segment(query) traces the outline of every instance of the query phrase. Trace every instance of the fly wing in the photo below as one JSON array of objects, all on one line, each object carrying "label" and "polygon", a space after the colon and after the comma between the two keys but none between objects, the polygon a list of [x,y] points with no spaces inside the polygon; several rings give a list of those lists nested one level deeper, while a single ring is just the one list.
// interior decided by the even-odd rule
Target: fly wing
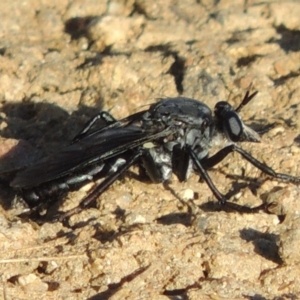
[{"label": "fly wing", "polygon": [[158,133],[148,132],[136,126],[130,125],[127,127],[108,128],[91,133],[78,141],[71,144],[64,148],[59,152],[45,158],[37,162],[37,163],[18,173],[11,183],[11,187],[26,188],[31,188],[39,185],[65,176],[86,166],[101,162],[142,145],[147,141],[151,141],[161,136],[168,134],[169,130],[165,130]]},{"label": "fly wing", "polygon": [[139,127],[141,118],[144,114],[147,111],[141,111],[122,119],[114,122],[110,124],[99,129],[94,129],[94,125],[86,131],[85,130],[84,134],[81,133],[73,139],[73,141],[77,141],[87,139],[85,138],[90,138],[94,135],[98,135],[99,133],[110,129],[117,128],[123,128],[134,124],[134,125]]}]

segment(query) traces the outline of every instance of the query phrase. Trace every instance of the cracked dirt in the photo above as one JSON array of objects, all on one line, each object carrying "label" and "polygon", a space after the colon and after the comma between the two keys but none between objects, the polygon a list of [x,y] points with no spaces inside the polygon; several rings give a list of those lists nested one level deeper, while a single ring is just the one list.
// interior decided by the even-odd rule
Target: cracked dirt
[{"label": "cracked dirt", "polygon": [[[260,93],[242,110],[242,117],[251,127],[262,133],[262,144],[244,143],[242,147],[260,160],[281,172],[300,176],[300,114],[299,110],[300,40],[300,3],[296,1],[169,0],[165,1],[121,0],[81,0],[0,1],[0,81],[1,179],[5,180],[18,169],[60,149],[71,141],[88,119],[102,110],[110,111],[117,120],[144,108],[161,98],[181,95],[201,100],[212,108],[218,100],[229,100],[236,108],[250,84]],[[271,180],[246,162],[236,153],[209,172],[220,192],[231,194],[231,202],[251,207],[270,202],[273,214],[264,212],[242,214],[219,206],[207,186],[195,175],[182,184],[174,176],[167,186],[138,179],[136,167],[106,191],[95,205],[70,218],[68,227],[59,222],[39,225],[33,221],[17,215],[24,208],[16,198],[16,193],[3,182],[1,186],[0,249],[1,299],[245,299],[299,299],[300,291],[300,217],[299,186]],[[69,193],[60,209],[72,208],[86,194],[86,190]],[[188,206],[186,198],[193,198]]]}]

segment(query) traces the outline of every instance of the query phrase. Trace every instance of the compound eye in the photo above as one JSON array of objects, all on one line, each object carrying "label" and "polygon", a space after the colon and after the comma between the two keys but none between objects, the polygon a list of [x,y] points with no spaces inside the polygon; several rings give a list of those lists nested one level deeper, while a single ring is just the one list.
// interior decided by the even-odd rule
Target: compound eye
[{"label": "compound eye", "polygon": [[229,111],[224,115],[223,122],[224,130],[227,134],[230,139],[231,140],[235,142],[241,141],[240,140],[243,133],[243,126],[241,121],[238,115],[233,111]]}]

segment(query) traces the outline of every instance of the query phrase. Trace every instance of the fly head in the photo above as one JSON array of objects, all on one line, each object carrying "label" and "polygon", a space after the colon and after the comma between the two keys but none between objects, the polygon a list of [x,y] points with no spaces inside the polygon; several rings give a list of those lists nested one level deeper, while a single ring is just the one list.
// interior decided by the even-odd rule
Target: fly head
[{"label": "fly head", "polygon": [[245,141],[250,142],[260,142],[259,135],[252,129],[249,126],[245,125],[238,113],[239,108],[235,110],[228,102],[224,101],[219,101],[215,106],[214,112],[215,116],[216,126],[219,131],[225,134],[228,140],[235,142],[241,142]]}]

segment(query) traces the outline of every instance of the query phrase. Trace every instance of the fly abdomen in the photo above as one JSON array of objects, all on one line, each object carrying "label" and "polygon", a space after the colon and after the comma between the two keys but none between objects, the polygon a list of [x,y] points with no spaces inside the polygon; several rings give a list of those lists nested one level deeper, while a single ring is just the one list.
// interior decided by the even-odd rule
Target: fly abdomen
[{"label": "fly abdomen", "polygon": [[93,180],[95,175],[97,175],[104,169],[105,163],[100,165],[92,166],[85,170],[85,172],[81,173],[74,174],[69,176],[54,180],[48,182],[32,188],[21,188],[23,198],[30,207],[38,206],[40,202],[50,202],[56,198],[59,198],[63,196],[70,190],[76,189],[84,184]]}]

